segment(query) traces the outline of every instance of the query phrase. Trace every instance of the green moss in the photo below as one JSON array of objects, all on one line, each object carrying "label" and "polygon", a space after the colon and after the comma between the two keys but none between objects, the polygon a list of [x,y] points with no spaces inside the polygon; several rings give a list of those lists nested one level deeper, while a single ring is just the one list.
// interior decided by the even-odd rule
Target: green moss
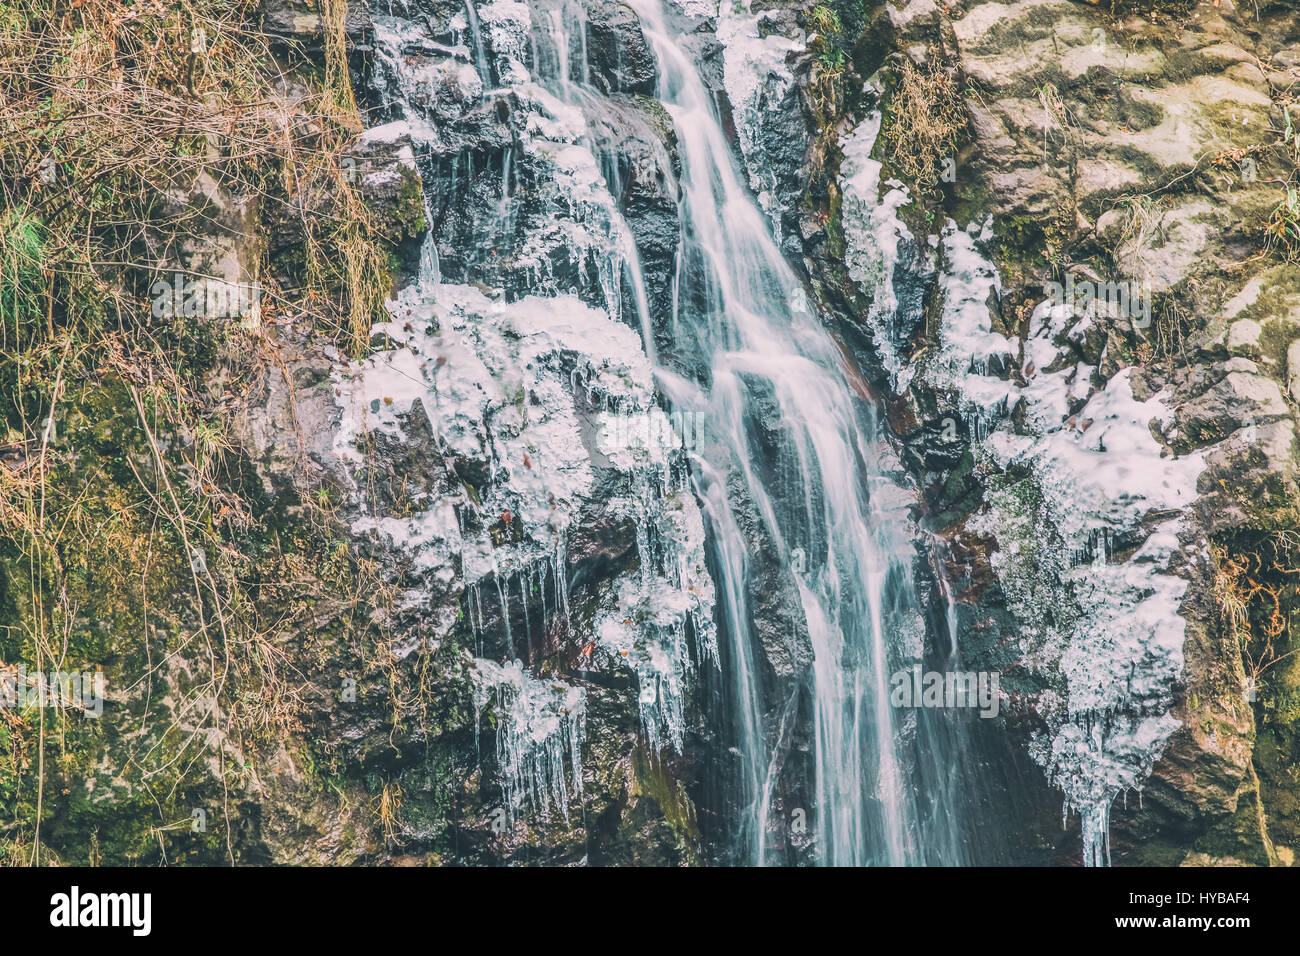
[{"label": "green moss", "polygon": [[396,218],[405,238],[419,237],[427,228],[422,190],[419,178],[415,173],[402,165],[402,182],[397,194]]},{"label": "green moss", "polygon": [[638,749],[634,757],[635,785],[632,796],[647,797],[655,801],[664,818],[679,835],[684,845],[693,845],[698,841],[700,834],[694,805],[687,794],[681,781],[671,778],[661,761],[649,759]]},{"label": "green moss", "polygon": [[[1258,781],[1250,780],[1238,795],[1235,811],[1194,842],[1191,848],[1193,853],[1204,854],[1212,861],[1230,861],[1258,866],[1274,866],[1277,858],[1271,841],[1262,828],[1264,814],[1260,800]],[[1141,863],[1149,863],[1154,861],[1134,861]]]},{"label": "green moss", "polygon": [[30,212],[21,208],[9,208],[0,215],[0,321],[17,333],[24,325],[40,319],[45,312],[42,307],[46,284],[43,274],[47,258],[42,225]]},{"label": "green moss", "polygon": [[1300,338],[1300,328],[1289,321],[1273,318],[1267,320],[1262,324],[1259,342],[1263,360],[1261,368],[1268,373],[1285,388],[1288,384],[1287,351],[1291,343]]},{"label": "green moss", "polygon": [[942,490],[933,497],[938,511],[931,520],[935,527],[946,528],[970,514],[979,505],[982,492],[980,482],[974,478],[974,457],[968,447],[956,466],[948,473]]}]

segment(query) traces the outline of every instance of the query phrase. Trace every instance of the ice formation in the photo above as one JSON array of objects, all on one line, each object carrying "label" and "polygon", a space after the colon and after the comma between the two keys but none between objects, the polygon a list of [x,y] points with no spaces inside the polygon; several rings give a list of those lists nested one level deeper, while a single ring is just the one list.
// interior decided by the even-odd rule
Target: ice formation
[{"label": "ice formation", "polygon": [[[1099,387],[1090,383],[1092,368],[1069,360],[1061,342],[1077,337],[1095,317],[1075,315],[1068,307],[1041,302],[1031,316],[1029,337],[1022,343],[990,331],[986,289],[976,280],[995,281],[995,270],[977,248],[988,228],[961,230],[950,222],[942,237],[947,267],[938,382],[955,387],[988,434],[976,449],[977,457],[1000,474],[1018,468],[1030,474],[1029,483],[991,484],[987,511],[974,517],[967,527],[996,535],[1001,548],[991,559],[1025,633],[1022,643],[1030,660],[1047,673],[1058,675],[1065,694],[1056,702],[1050,692],[1038,703],[1051,731],[1030,750],[1082,817],[1085,863],[1105,863],[1109,807],[1119,792],[1140,787],[1178,723],[1169,713],[1181,670],[1185,623],[1178,613],[1187,582],[1170,571],[1184,511],[1194,502],[1202,455],[1170,456],[1150,433],[1151,422],[1169,424],[1172,413],[1164,393],[1137,402],[1125,368]],[[1022,351],[1027,384],[1019,387],[987,372],[990,359]],[[1142,542],[1128,558],[1113,560],[1112,545],[1118,539]],[[1013,430],[1003,416],[1023,402],[1024,434]],[[1173,513],[1148,529],[1148,516]]]},{"label": "ice formation", "polygon": [[[781,235],[780,211],[772,194],[776,175],[769,167],[766,150],[761,140],[761,116],[780,104],[795,85],[795,78],[787,62],[789,54],[802,51],[804,43],[761,28],[763,12],[754,10],[752,0],[719,3],[716,12],[716,35],[724,50],[724,82],[750,184],[761,208],[771,220],[775,235]],[[678,0],[678,5],[691,16],[713,16],[715,11],[690,0]]]},{"label": "ice formation", "polygon": [[[467,7],[453,24],[458,41],[474,46],[449,49],[432,42],[421,25],[390,17],[375,17],[382,88],[404,117],[368,133],[380,142],[408,132],[418,145],[442,148],[435,110],[453,108],[438,100],[439,88],[456,87],[453,102],[473,101],[492,72],[483,61],[483,34],[489,39],[497,74],[514,92],[521,145],[505,150],[497,225],[506,229],[521,209],[509,189],[512,149],[521,150],[535,173],[525,243],[514,257],[533,293],[508,301],[504,291],[442,281],[431,248],[421,275],[388,305],[393,319],[372,329],[391,346],[335,372],[335,392],[341,414],[333,449],[359,475],[365,466],[371,437],[409,444],[414,424],[427,417],[434,455],[453,477],[436,492],[419,493],[402,515],[376,510],[357,485],[353,531],[376,536],[410,559],[410,570],[446,593],[461,592],[480,655],[474,666],[475,702],[480,709],[492,702],[498,721],[498,762],[511,810],[569,806],[562,764],[572,764],[573,794],[580,794],[585,705],[581,689],[530,672],[518,659],[551,617],[569,618],[568,547],[571,530],[592,498],[615,490],[614,510],[635,524],[640,568],[620,578],[604,598],[588,639],[603,648],[603,664],[628,667],[639,677],[642,727],[650,747],[682,746],[685,677],[700,659],[716,661],[713,583],[705,567],[702,520],[687,486],[681,437],[656,403],[651,368],[637,332],[619,320],[627,281],[633,303],[644,309],[634,244],[590,147],[583,111],[530,77],[526,64],[533,15],[524,3],[495,0]],[[481,658],[484,600],[500,604],[508,663]],[[558,281],[556,264],[567,259],[580,283],[594,271],[603,310]],[[455,471],[463,461],[489,476],[473,489]],[[642,420],[656,440],[630,441],[626,422]],[[511,633],[511,608],[522,602],[525,634]],[[542,621],[530,618],[527,594],[542,594]]]},{"label": "ice formation", "polygon": [[843,184],[842,216],[846,246],[846,263],[850,277],[872,300],[864,319],[872,333],[877,353],[897,392],[903,392],[909,384],[912,372],[900,350],[900,336],[896,326],[899,302],[894,289],[894,275],[898,264],[900,247],[908,231],[896,213],[910,201],[909,190],[896,180],[881,182],[882,164],[870,157],[882,125],[881,113],[873,110],[844,141],[841,169]]},{"label": "ice formation", "polygon": [[[1093,367],[1073,359],[1065,345],[1107,317],[1044,301],[1033,311],[1026,339],[995,331],[988,303],[999,291],[998,272],[981,247],[992,238],[991,224],[946,225],[939,239],[943,304],[935,347],[908,365],[889,321],[898,244],[907,234],[896,213],[907,197],[896,184],[880,184],[880,165],[869,157],[880,128],[874,113],[846,140],[843,170],[849,273],[878,303],[867,317],[897,391],[918,380],[954,395],[973,437],[977,466],[987,473],[986,507],[968,520],[967,529],[995,537],[999,546],[990,559],[1022,629],[1021,655],[1049,684],[1037,704],[1050,729],[1031,744],[1031,753],[1065,795],[1066,807],[1081,813],[1085,863],[1106,863],[1109,808],[1117,794],[1141,786],[1178,722],[1169,714],[1180,673],[1185,622],[1178,614],[1186,582],[1171,569],[1185,512],[1194,502],[1202,455],[1171,456],[1152,435],[1151,425],[1168,426],[1172,413],[1164,392],[1140,401],[1134,397],[1128,368],[1101,382]],[[1024,385],[1009,377],[1012,362],[1023,369]],[[1133,553],[1120,560],[1114,554],[1119,540]]]},{"label": "ice formation", "polygon": [[639,710],[643,731],[653,751],[670,745],[679,752],[683,744],[685,681],[695,665],[687,638],[688,621],[697,636],[696,646],[703,660],[717,664],[716,631],[712,616],[713,585],[702,560],[704,540],[703,521],[688,491],[682,490],[648,511],[643,503],[628,501],[613,503],[638,519],[639,543],[643,554],[661,551],[662,574],[645,564],[640,578],[621,578],[599,615],[594,628],[602,650],[615,660],[620,660],[637,674],[639,685]]},{"label": "ice formation", "polygon": [[505,801],[506,820],[514,821],[526,807],[544,816],[555,806],[568,821],[571,799],[582,800],[581,754],[585,730],[586,692],[557,680],[532,677],[519,661],[501,665],[486,659],[475,659],[473,669],[473,692],[477,727],[482,713],[491,701],[496,717],[496,751],[500,781]]},{"label": "ice formation", "polygon": [[[334,440],[337,454],[362,465],[361,439],[377,431],[404,441],[403,423],[419,404],[433,429],[442,456],[488,462],[491,479],[473,501],[467,490],[417,503],[421,510],[404,517],[369,514],[363,501],[353,531],[375,532],[412,556],[413,567],[448,586],[456,582],[471,589],[490,581],[508,613],[511,582],[549,575],[563,613],[567,613],[566,548],[569,529],[595,485],[590,441],[612,469],[624,474],[628,493],[621,507],[636,524],[642,562],[640,578],[626,583],[613,615],[639,623],[618,645],[637,674],[653,681],[655,693],[644,718],[651,743],[680,742],[681,675],[686,667],[685,632],[688,622],[706,656],[713,656],[713,585],[704,567],[702,522],[669,446],[616,441],[617,431],[604,426],[630,414],[655,414],[649,368],[635,332],[574,297],[529,297],[507,304],[472,287],[442,284],[432,291],[412,285],[397,298],[392,310],[403,319],[375,327],[398,347],[373,355],[337,374],[336,393],[343,414]],[[504,514],[525,533],[515,541],[495,541],[488,530]],[[461,516],[470,508],[484,517],[471,532]],[[574,404],[579,400],[600,410],[585,422]],[[648,618],[640,611],[647,602],[656,609]],[[658,671],[643,662],[663,662]]]}]

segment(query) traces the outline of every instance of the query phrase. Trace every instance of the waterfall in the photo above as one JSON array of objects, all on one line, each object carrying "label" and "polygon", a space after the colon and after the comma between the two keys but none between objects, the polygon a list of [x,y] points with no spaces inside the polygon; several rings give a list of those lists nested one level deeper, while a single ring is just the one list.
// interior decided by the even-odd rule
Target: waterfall
[{"label": "waterfall", "polygon": [[[586,9],[570,0],[472,2],[455,24],[473,43],[437,74],[420,59],[430,45],[419,24],[377,16],[378,80],[423,153],[421,172],[452,194],[426,197],[434,221],[478,202],[492,251],[445,244],[440,269],[402,292],[394,314],[437,317],[438,332],[411,332],[411,321],[383,327],[414,356],[370,359],[340,391],[353,419],[339,445],[374,429],[402,430],[393,415],[420,399],[441,432],[453,366],[419,359],[456,346],[480,371],[456,393],[456,433],[490,445],[493,479],[483,516],[513,515],[526,532],[547,512],[538,472],[553,466],[566,488],[537,542],[472,541],[452,522],[367,517],[359,524],[421,551],[416,565],[429,568],[459,552],[473,606],[481,673],[510,673],[512,692],[496,699],[509,734],[498,740],[499,764],[513,804],[566,804],[560,783],[566,757],[579,793],[582,727],[558,723],[548,708],[521,706],[534,679],[514,656],[531,649],[532,621],[525,602],[521,632],[510,632],[511,577],[555,572],[555,608],[567,607],[564,546],[572,511],[593,486],[576,445],[534,454],[528,471],[519,467],[524,437],[503,442],[486,427],[512,367],[540,377],[564,369],[576,394],[599,368],[645,367],[677,421],[692,420],[687,500],[669,457],[622,461],[617,448],[601,447],[629,483],[612,510],[636,520],[641,576],[620,578],[594,622],[594,644],[636,675],[643,739],[651,752],[683,746],[688,679],[700,662],[713,662],[715,586],[732,713],[709,716],[733,729],[739,768],[730,859],[759,864],[785,861],[783,829],[796,812],[812,822],[818,863],[848,865],[961,862],[951,766],[954,736],[938,717],[891,706],[890,676],[923,661],[926,629],[912,578],[917,530],[907,517],[908,493],[890,477],[901,471],[876,412],[851,386],[855,376],[778,246],[725,135],[714,98],[662,0],[634,0],[632,5],[657,62],[657,97],[675,129],[677,164],[658,156],[660,170],[677,168],[679,243],[667,314],[653,315],[638,249],[621,207],[617,137],[599,138],[593,130],[625,108],[592,85]],[[757,603],[774,584],[755,575],[756,547],[767,547],[791,606],[792,640],[809,646],[790,698],[767,702]],[[490,99],[509,91],[513,137],[488,159],[457,147],[454,123],[439,126],[433,78],[489,111]],[[777,793],[792,727],[806,714],[813,770],[804,808]],[[481,585],[490,577],[499,598],[506,671],[482,659]],[[585,395],[614,413],[663,414],[640,384],[610,409],[609,372]],[[548,377],[525,387],[556,425],[571,418]],[[608,321],[640,329],[644,356],[630,356]],[[412,369],[415,387],[381,372],[396,361]],[[462,283],[499,286],[509,307]],[[708,541],[712,582],[698,559]],[[497,255],[496,245],[513,243],[513,258]]]},{"label": "waterfall", "polygon": [[[704,409],[730,461],[700,462],[694,475],[710,522],[721,594],[727,606],[742,752],[747,763],[753,861],[766,862],[772,743],[751,703],[760,696],[748,617],[747,551],[754,545],[742,535],[724,483],[728,469],[739,476],[773,546],[788,562],[801,555],[794,582],[814,657],[811,669],[818,860],[830,865],[897,864],[931,861],[949,855],[953,821],[944,815],[941,839],[921,821],[889,692],[890,674],[908,658],[903,635],[922,629],[911,580],[910,532],[891,505],[881,463],[888,453],[881,427],[854,398],[841,352],[809,307],[799,280],[781,254],[724,136],[714,99],[668,20],[661,0],[633,0],[659,63],[659,98],[673,118],[682,164],[681,184],[682,270],[676,292],[673,331],[679,349],[708,363],[704,383],[662,374],[660,383],[674,405]],[[775,478],[760,473],[759,402],[772,397],[791,459]]]},{"label": "waterfall", "polygon": [[487,61],[482,38],[482,33],[478,17],[472,0],[464,0],[464,5],[466,16],[466,23],[470,33],[470,37],[473,47],[475,67],[485,88],[491,85],[492,79],[491,71]]}]

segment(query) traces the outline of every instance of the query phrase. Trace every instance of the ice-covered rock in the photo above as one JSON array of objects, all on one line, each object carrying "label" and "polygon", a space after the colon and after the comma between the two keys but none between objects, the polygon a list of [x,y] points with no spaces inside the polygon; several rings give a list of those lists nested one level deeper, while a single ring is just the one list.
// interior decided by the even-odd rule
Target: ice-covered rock
[{"label": "ice-covered rock", "polygon": [[503,665],[479,658],[473,662],[473,696],[477,718],[491,701],[496,718],[496,753],[507,821],[515,819],[526,807],[546,816],[554,807],[568,820],[571,799],[580,800],[583,794],[581,760],[586,723],[586,693],[559,680],[534,677],[517,660]]}]

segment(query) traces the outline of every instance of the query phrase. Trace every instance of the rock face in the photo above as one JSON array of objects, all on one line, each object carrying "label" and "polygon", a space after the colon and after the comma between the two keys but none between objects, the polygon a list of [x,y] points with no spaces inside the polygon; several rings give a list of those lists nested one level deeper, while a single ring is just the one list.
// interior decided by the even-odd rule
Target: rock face
[{"label": "rock face", "polygon": [[[746,156],[758,177],[805,182],[800,222],[784,224],[853,352],[884,394],[936,540],[930,563],[956,596],[954,629],[966,665],[1000,670],[1010,695],[1007,727],[1083,821],[1082,839],[1091,862],[1105,856],[1106,813],[1113,862],[1288,861],[1296,843],[1289,800],[1269,797],[1274,753],[1292,748],[1290,644],[1260,649],[1294,615],[1295,589],[1280,577],[1295,557],[1289,542],[1296,502],[1295,411],[1288,355],[1300,330],[1294,322],[1295,267],[1267,245],[1264,224],[1285,196],[1275,184],[1293,174],[1276,133],[1287,126],[1274,94],[1295,80],[1298,18],[1285,4],[1197,4],[1175,11],[1132,10],[1118,19],[1068,0],[948,4],[868,3],[862,43],[841,29],[834,48],[789,53],[768,77],[808,76],[802,155],[754,123]],[[906,181],[894,124],[922,122],[904,81],[908,70],[948,75],[963,94],[950,150],[932,156],[940,189]],[[846,58],[851,86],[865,83],[865,94],[827,113],[820,85]],[[1256,567],[1265,605],[1231,603],[1240,562]],[[826,34],[832,3],[803,14]],[[1081,835],[1057,843],[1061,860]]]},{"label": "rock face", "polygon": [[[359,773],[379,763],[406,809],[388,820],[390,844],[463,862],[688,862],[701,853],[693,803],[681,782],[697,672],[717,668],[712,582],[705,568],[701,515],[686,485],[680,430],[655,404],[650,369],[636,332],[617,317],[664,314],[676,234],[670,128],[652,100],[654,69],[634,14],[616,3],[588,33],[593,84],[609,92],[589,114],[529,80],[529,69],[586,68],[568,34],[582,23],[535,23],[525,5],[500,2],[472,7],[451,3],[375,17],[366,75],[377,116],[352,152],[366,196],[400,221],[421,224],[406,286],[389,305],[393,319],[372,329],[373,352],[358,364],[329,355],[329,377],[294,399],[315,421],[307,455],[328,474],[343,503],[338,514],[392,596],[384,612],[392,669],[425,671],[418,697],[447,718],[418,722],[394,750],[372,718],[359,723],[347,706],[321,713]],[[624,276],[621,256],[642,261],[643,275]],[[289,457],[264,439],[267,461]]]},{"label": "rock face", "polygon": [[[759,502],[734,470],[701,502],[690,479],[718,439],[663,403],[669,376],[708,384],[708,361],[684,350],[675,325],[707,270],[682,251],[683,147],[657,94],[656,60],[637,9],[623,3],[412,0],[334,11],[274,0],[262,17],[277,58],[310,70],[343,38],[362,128],[339,173],[362,194],[394,278],[382,321],[360,328],[361,358],[326,340],[303,313],[255,316],[257,352],[222,351],[209,381],[213,404],[232,402],[233,483],[255,500],[259,531],[225,559],[236,577],[270,553],[278,574],[256,573],[277,639],[257,646],[259,683],[238,686],[235,706],[275,717],[243,734],[210,732],[176,703],[198,660],[176,653],[163,706],[181,733],[205,737],[209,760],[183,798],[222,811],[226,833],[189,852],[203,862],[685,865],[740,862],[740,716],[747,707],[765,743],[763,833],[773,860],[808,864],[820,851],[801,817],[818,800],[815,655],[800,595],[804,568],[777,549],[763,508],[799,511],[805,489],[779,479],[797,453],[767,379],[744,374],[746,438],[771,499]],[[837,342],[855,399],[884,419],[877,518],[914,529],[915,633],[891,635],[917,661],[1000,675],[999,717],[962,724],[954,765],[934,766],[924,719],[900,720],[904,770],[926,800],[960,814],[964,863],[1290,864],[1300,844],[1293,766],[1300,753],[1300,659],[1291,656],[1300,551],[1296,410],[1300,397],[1300,265],[1284,227],[1300,214],[1277,183],[1295,180],[1293,87],[1300,78],[1300,14],[1288,3],[865,0],[748,0],[723,6],[671,0],[665,16],[698,61],[758,207]],[[248,282],[264,258],[280,285],[304,281],[307,207],[264,211],[211,182],[168,201],[210,206],[222,229],[182,251],[222,283]],[[725,510],[746,546],[749,621],[732,623],[705,517]],[[58,810],[49,839],[75,842],[104,797],[89,787]],[[178,607],[162,639],[204,631],[201,610]],[[752,682],[740,686],[728,625],[748,636]],[[99,776],[96,784],[141,803],[152,792]],[[148,714],[148,688],[113,703]],[[288,110],[298,92],[291,69],[282,85]],[[143,445],[131,467],[153,467]]]}]

